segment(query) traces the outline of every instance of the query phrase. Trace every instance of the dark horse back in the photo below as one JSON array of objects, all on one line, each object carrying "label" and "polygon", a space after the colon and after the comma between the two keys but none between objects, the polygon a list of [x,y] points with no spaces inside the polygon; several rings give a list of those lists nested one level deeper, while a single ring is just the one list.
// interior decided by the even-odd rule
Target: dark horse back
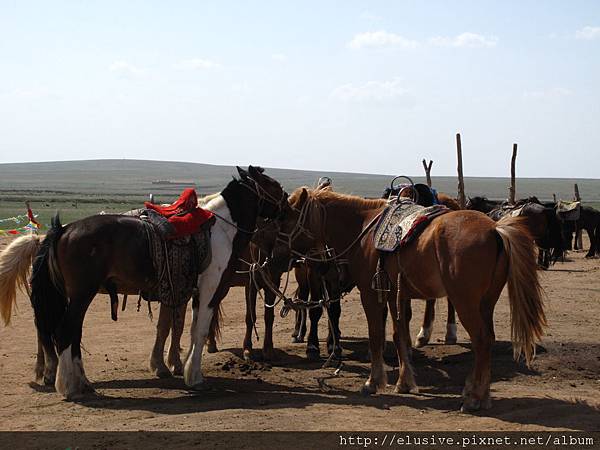
[{"label": "dark horse back", "polygon": [[[41,331],[53,334],[61,324],[63,317],[68,309],[80,307],[76,304],[89,302],[100,288],[110,281],[121,292],[135,292],[153,282],[156,277],[152,261],[144,224],[137,218],[118,215],[96,215],[79,220],[63,227],[58,217],[54,217],[52,226],[46,237],[34,262],[31,282],[32,286],[31,300],[36,316],[36,324]],[[65,288],[65,283],[68,287],[68,293]]]}]

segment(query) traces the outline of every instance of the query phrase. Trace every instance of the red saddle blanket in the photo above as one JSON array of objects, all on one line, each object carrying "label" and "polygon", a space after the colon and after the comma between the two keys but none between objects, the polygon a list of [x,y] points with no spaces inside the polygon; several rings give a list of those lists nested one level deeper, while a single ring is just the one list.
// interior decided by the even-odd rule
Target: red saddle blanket
[{"label": "red saddle blanket", "polygon": [[176,233],[168,238],[175,239],[199,232],[202,225],[215,216],[212,212],[198,207],[197,195],[194,189],[186,188],[177,201],[170,205],[165,206],[153,204],[149,202],[145,202],[145,207],[155,211],[168,219],[168,222],[172,224]]}]

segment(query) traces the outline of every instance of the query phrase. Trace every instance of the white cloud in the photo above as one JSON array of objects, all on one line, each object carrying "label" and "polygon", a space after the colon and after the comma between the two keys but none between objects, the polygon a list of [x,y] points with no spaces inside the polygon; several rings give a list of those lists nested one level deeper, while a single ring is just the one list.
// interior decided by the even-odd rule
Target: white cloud
[{"label": "white cloud", "polygon": [[454,47],[479,48],[495,47],[498,41],[498,38],[494,36],[486,36],[479,34],[469,32],[465,32],[453,37],[447,37],[439,36],[431,38],[429,41],[433,46]]},{"label": "white cloud", "polygon": [[276,54],[272,54],[271,57],[274,61],[281,62],[285,62],[287,61],[287,57],[285,54],[279,53],[274,53]]},{"label": "white cloud", "polygon": [[589,40],[600,39],[600,27],[585,26],[581,29],[576,31],[575,35],[576,39],[583,40]]},{"label": "white cloud", "polygon": [[135,78],[141,76],[146,72],[144,70],[126,61],[119,60],[112,63],[109,67],[109,71],[115,74],[119,77],[126,78]]},{"label": "white cloud", "polygon": [[338,87],[331,92],[331,97],[335,99],[347,102],[374,102],[378,103],[389,102],[399,102],[407,104],[414,103],[412,94],[404,87],[398,77],[388,81],[369,81],[363,84],[348,83]]},{"label": "white cloud", "polygon": [[382,30],[378,31],[358,33],[348,44],[348,47],[354,50],[358,50],[364,48],[415,48],[419,44],[413,40],[407,39],[399,35]]},{"label": "white cloud", "polygon": [[209,70],[222,68],[221,64],[211,60],[198,58],[192,58],[190,59],[184,60],[178,63],[177,67],[181,69],[196,70]]},{"label": "white cloud", "polygon": [[555,87],[544,90],[532,91],[528,91],[524,93],[524,98],[538,99],[542,99],[559,98],[568,96],[572,94],[572,91],[566,88],[559,87]]}]

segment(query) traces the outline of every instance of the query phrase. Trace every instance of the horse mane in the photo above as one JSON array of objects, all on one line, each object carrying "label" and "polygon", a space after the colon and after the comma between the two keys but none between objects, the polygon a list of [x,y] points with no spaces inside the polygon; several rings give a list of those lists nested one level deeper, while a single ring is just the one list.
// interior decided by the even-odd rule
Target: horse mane
[{"label": "horse mane", "polygon": [[198,200],[198,206],[201,207],[205,206],[208,203],[212,200],[220,195],[220,192],[216,192],[218,193],[209,194],[203,197],[199,197]]},{"label": "horse mane", "polygon": [[290,204],[294,204],[299,199],[300,195],[305,188],[308,192],[309,198],[317,201],[324,206],[334,202],[338,203],[342,203],[347,206],[362,210],[381,208],[388,203],[385,199],[368,199],[353,195],[336,192],[330,189],[313,189],[306,187],[299,187],[289,197]]}]

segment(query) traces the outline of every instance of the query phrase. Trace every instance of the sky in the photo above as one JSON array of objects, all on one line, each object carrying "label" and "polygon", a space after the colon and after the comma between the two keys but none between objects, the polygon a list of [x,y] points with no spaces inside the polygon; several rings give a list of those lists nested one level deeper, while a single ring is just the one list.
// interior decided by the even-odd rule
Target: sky
[{"label": "sky", "polygon": [[461,132],[465,176],[508,176],[513,142],[518,143],[517,176],[600,178],[600,1],[484,1],[326,1],[52,1],[0,0],[0,163],[13,162],[111,158],[170,160],[233,165],[258,164],[269,167],[395,174],[423,174],[421,159],[434,159],[432,175],[456,174],[455,133]]}]

